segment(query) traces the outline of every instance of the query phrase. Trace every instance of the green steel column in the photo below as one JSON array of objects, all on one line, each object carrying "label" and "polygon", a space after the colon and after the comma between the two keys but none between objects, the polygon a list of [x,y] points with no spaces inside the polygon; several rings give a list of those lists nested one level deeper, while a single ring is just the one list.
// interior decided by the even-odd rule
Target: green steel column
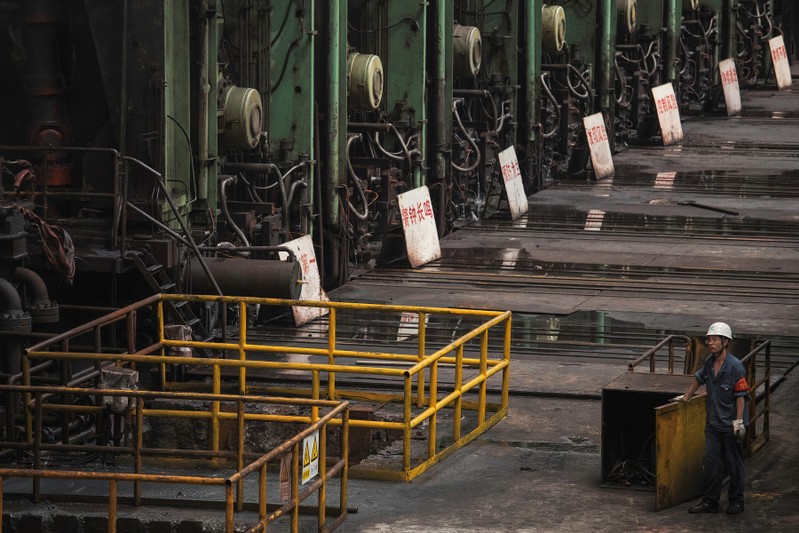
[{"label": "green steel column", "polygon": [[434,22],[432,41],[431,82],[431,132],[433,155],[433,174],[438,185],[437,198],[432,200],[437,203],[437,229],[442,236],[446,228],[445,216],[447,207],[448,193],[447,178],[450,174],[450,164],[446,154],[449,150],[449,141],[451,137],[452,109],[452,32],[454,8],[449,0],[438,0],[433,4]]},{"label": "green steel column", "polygon": [[[390,113],[401,107],[407,107],[408,112],[407,117],[394,115],[389,120],[406,122],[409,127],[417,128],[419,132],[419,150],[426,158],[427,132],[427,78],[419,73],[426,72],[427,64],[426,38],[428,30],[427,25],[427,5],[423,2],[394,2],[387,4],[387,24],[389,28],[387,38],[387,52],[383,58],[385,73],[384,108]],[[413,164],[413,189],[425,184],[423,165]]]},{"label": "green steel column", "polygon": [[677,72],[676,67],[678,52],[679,40],[681,28],[682,0],[667,0],[666,11],[666,35],[664,63],[666,81],[671,82],[675,82],[677,78]]},{"label": "green steel column", "polygon": [[[164,180],[170,184],[170,190],[175,192],[178,206],[182,211],[186,206],[192,186],[191,179],[191,147],[186,137],[191,127],[190,87],[190,65],[191,67],[189,0],[167,0],[163,6],[164,26],[164,80],[165,84],[164,117]],[[173,217],[166,206],[164,216],[168,221]]]},{"label": "green steel column", "polygon": [[539,96],[539,79],[541,60],[541,22],[542,0],[531,0],[526,3],[526,36],[525,43],[526,65],[525,96],[527,115],[527,127],[526,136],[528,145],[532,145],[536,140],[536,132],[535,127],[538,122],[538,118],[536,113]]},{"label": "green steel column", "polygon": [[329,128],[327,134],[327,151],[325,165],[328,183],[325,194],[325,213],[328,225],[339,225],[339,214],[338,189],[342,175],[341,158],[341,149],[344,143],[344,135],[346,131],[346,112],[342,112],[346,107],[346,96],[341,93],[342,85],[341,81],[342,65],[346,64],[346,51],[342,45],[345,40],[342,35],[342,28],[346,28],[346,8],[342,8],[341,0],[329,0],[329,22],[327,68],[328,80],[328,106]]},{"label": "green steel column", "polygon": [[207,110],[206,124],[207,130],[206,161],[200,161],[200,165],[205,168],[205,176],[207,181],[204,187],[198,186],[200,194],[204,193],[208,205],[214,208],[217,204],[218,163],[219,145],[217,105],[217,81],[219,44],[222,36],[222,29],[224,24],[221,0],[213,0],[213,12],[208,21],[208,55],[210,68],[208,73],[209,97],[206,102]]},{"label": "green steel column", "polygon": [[737,47],[736,43],[737,31],[737,12],[739,1],[737,0],[727,0],[727,10],[728,14],[726,18],[727,22],[724,26],[724,34],[723,39],[725,44],[725,48],[724,52],[727,58],[731,57],[735,57]]},{"label": "green steel column", "polygon": [[612,111],[612,104],[611,93],[614,87],[614,75],[615,43],[616,39],[615,30],[616,13],[615,8],[616,0],[601,0],[600,6],[602,11],[598,14],[601,21],[600,57],[599,74],[600,90],[600,110],[609,112]]}]

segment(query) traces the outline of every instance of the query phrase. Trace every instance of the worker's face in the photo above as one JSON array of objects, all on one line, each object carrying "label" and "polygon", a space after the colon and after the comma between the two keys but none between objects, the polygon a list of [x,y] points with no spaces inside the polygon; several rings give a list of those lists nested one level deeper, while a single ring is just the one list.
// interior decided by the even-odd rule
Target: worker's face
[{"label": "worker's face", "polygon": [[724,339],[719,336],[711,335],[706,338],[706,344],[709,350],[713,354],[717,354],[721,352],[723,347]]}]

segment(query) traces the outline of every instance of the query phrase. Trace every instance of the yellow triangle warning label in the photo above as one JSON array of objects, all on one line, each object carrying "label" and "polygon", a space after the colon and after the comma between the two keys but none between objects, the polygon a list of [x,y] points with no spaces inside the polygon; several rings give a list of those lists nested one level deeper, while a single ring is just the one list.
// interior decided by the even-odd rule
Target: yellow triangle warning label
[{"label": "yellow triangle warning label", "polygon": [[313,441],[313,446],[311,454],[311,459],[313,460],[317,460],[318,458],[318,438],[314,438]]},{"label": "yellow triangle warning label", "polygon": [[304,447],[304,452],[303,465],[304,467],[310,465],[311,460],[309,455],[309,451],[308,447]]}]

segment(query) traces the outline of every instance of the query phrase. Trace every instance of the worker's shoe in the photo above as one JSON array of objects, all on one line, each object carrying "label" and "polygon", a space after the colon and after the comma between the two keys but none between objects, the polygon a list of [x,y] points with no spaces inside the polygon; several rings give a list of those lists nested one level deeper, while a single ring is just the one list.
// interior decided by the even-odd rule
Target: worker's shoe
[{"label": "worker's shoe", "polygon": [[698,504],[690,508],[689,508],[688,512],[693,514],[710,513],[719,513],[719,506],[718,502],[707,498],[703,498]]},{"label": "worker's shoe", "polygon": [[726,510],[726,514],[738,514],[744,512],[744,505],[743,501],[733,501],[735,502],[730,502]]}]

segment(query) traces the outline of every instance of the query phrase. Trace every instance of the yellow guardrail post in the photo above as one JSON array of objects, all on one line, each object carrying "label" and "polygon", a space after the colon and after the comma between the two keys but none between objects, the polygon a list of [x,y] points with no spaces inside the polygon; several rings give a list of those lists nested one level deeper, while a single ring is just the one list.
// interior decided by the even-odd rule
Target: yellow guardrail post
[{"label": "yellow guardrail post", "polygon": [[[320,373],[317,369],[312,372],[312,392],[311,396],[313,400],[318,400],[320,395]],[[311,421],[316,422],[319,417],[319,410],[317,405],[313,405],[311,409]]]},{"label": "yellow guardrail post", "polygon": [[[136,474],[142,474],[142,457],[143,435],[143,420],[144,398],[139,396],[136,400],[136,430],[135,445],[134,470]],[[141,484],[138,480],[134,482],[134,506],[139,506],[141,503]]]},{"label": "yellow guardrail post", "polygon": [[[211,401],[211,446],[213,451],[219,451],[220,431],[219,415],[220,409],[220,401]],[[213,381],[212,390],[213,394],[220,394],[221,388],[221,369],[219,364],[213,364]]]},{"label": "yellow guardrail post", "polygon": [[117,482],[114,478],[109,481],[108,521],[108,525],[107,529],[109,533],[116,533],[117,504]]},{"label": "yellow guardrail post", "polygon": [[428,458],[434,457],[436,453],[436,449],[437,409],[436,411],[437,403],[438,367],[438,361],[434,361],[431,366],[430,374],[429,397],[430,406],[433,410],[429,420],[428,445]]},{"label": "yellow guardrail post", "polygon": [[[424,360],[426,347],[426,334],[425,313],[420,311],[418,314],[418,344],[417,361],[420,362]],[[417,407],[422,408],[425,404],[425,376],[423,371],[417,374]]]},{"label": "yellow guardrail post", "polygon": [[234,489],[233,485],[226,485],[225,490],[225,523],[226,533],[234,533]]},{"label": "yellow guardrail post", "polygon": [[326,508],[327,468],[326,455],[327,423],[319,429],[319,447],[318,451],[319,469],[321,484],[318,495],[318,515],[317,515],[319,530],[323,530],[325,525],[326,517]]},{"label": "yellow guardrail post", "polygon": [[[328,348],[328,362],[331,366],[335,364],[336,336],[336,331],[337,313],[335,307],[330,307],[329,312]],[[331,370],[328,373],[328,399],[333,400],[336,398],[335,385],[335,372]]]},{"label": "yellow guardrail post", "polygon": [[[163,300],[159,299],[157,303],[157,312],[159,335],[159,340],[162,344],[160,351],[162,357],[166,356],[166,348],[163,344],[164,338],[164,317]],[[166,364],[162,363],[160,366],[161,382],[161,386],[162,390],[166,390],[166,383],[167,379]]]},{"label": "yellow guardrail post", "polygon": [[259,469],[259,520],[262,530],[266,532],[267,524],[267,466],[265,462]]},{"label": "yellow guardrail post", "polygon": [[[246,350],[245,350],[247,335],[246,336],[247,326],[247,311],[245,302],[241,301],[239,304],[239,361],[246,361]],[[242,365],[239,369],[239,394],[246,394],[246,367]]]},{"label": "yellow guardrail post", "polygon": [[[244,402],[240,400],[237,403],[237,471],[241,471],[244,467],[244,451],[245,429]],[[242,511],[244,506],[244,480],[242,476],[238,481],[236,485],[236,489],[237,511]]]},{"label": "yellow guardrail post", "polygon": [[508,314],[505,325],[503,355],[503,359],[507,364],[503,370],[502,381],[502,393],[501,408],[507,408],[509,404],[509,389],[510,367],[511,342],[512,336],[512,318],[510,314]]},{"label": "yellow guardrail post", "polygon": [[302,451],[301,448],[302,441],[293,445],[291,475],[291,498],[293,505],[291,519],[291,529],[292,533],[298,533],[299,519],[299,502],[298,497],[299,491],[300,469],[299,464]]},{"label": "yellow guardrail post", "polygon": [[454,386],[457,396],[455,400],[454,413],[453,436],[455,442],[459,441],[461,437],[461,419],[463,395],[463,363],[464,347],[461,343],[456,350],[455,377],[454,382]]},{"label": "yellow guardrail post", "polygon": [[342,418],[341,437],[342,459],[344,463],[340,477],[339,514],[345,514],[347,509],[348,493],[349,465],[349,408],[344,410]]},{"label": "yellow guardrail post", "polygon": [[403,421],[404,426],[403,431],[403,458],[402,469],[405,476],[410,472],[411,464],[411,428],[412,412],[411,408],[412,388],[412,375],[404,378],[404,398]]},{"label": "yellow guardrail post", "polygon": [[482,380],[480,384],[478,411],[478,425],[484,424],[486,415],[487,391],[487,364],[488,342],[488,330],[486,330],[481,334],[480,359],[479,373]]}]

